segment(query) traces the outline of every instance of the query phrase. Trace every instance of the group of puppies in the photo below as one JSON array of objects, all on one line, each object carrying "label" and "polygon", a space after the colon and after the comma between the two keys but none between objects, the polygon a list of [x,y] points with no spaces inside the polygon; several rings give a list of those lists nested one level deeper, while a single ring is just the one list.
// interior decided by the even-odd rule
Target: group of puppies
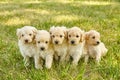
[{"label": "group of puppies", "polygon": [[54,59],[55,60],[61,62],[68,62],[72,57],[72,65],[76,66],[81,58],[82,56],[85,60],[85,64],[86,62],[87,64],[89,57],[95,58],[97,63],[99,63],[101,59],[101,57],[105,55],[107,52],[108,51],[104,44],[100,40],[100,33],[94,30],[91,30],[87,32],[85,32],[78,27],[67,28],[63,26],[52,26],[49,31],[43,30],[38,30],[34,27],[30,26],[24,26],[24,27],[17,29],[18,43],[19,48],[22,56],[23,56],[24,60],[24,65],[27,66],[30,64],[30,57],[32,57],[34,58],[35,68],[38,69],[42,69],[44,64],[42,63],[45,62],[45,67],[48,69],[50,69],[52,65]]}]

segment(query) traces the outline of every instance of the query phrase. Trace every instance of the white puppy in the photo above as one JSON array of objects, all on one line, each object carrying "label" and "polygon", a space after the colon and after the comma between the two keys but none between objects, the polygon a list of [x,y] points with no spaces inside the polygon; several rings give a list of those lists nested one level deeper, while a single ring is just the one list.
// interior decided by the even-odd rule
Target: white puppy
[{"label": "white puppy", "polygon": [[67,42],[67,28],[63,26],[62,27],[56,26],[58,27],[54,27],[54,26],[50,28],[50,32],[52,40],[53,46],[54,46],[55,54],[55,58],[57,61],[60,57],[60,62],[66,61],[65,60],[65,59],[67,52],[68,45]]},{"label": "white puppy", "polygon": [[78,63],[78,62],[80,59],[82,55],[84,43],[84,30],[83,32],[80,28],[76,27],[73,27],[69,29],[68,32],[68,44],[69,42],[68,52],[67,59],[68,61],[71,56],[73,60],[72,63],[72,64],[76,66]]},{"label": "white puppy", "polygon": [[18,43],[18,45],[20,49],[20,51],[23,57],[25,62],[24,65],[27,66],[29,65],[29,59],[30,57],[34,57],[34,54],[36,54],[36,49],[35,40],[35,36],[37,32],[37,29],[35,27],[29,26],[25,26],[19,29],[17,29]]},{"label": "white puppy", "polygon": [[108,51],[104,44],[104,42],[103,44],[100,40],[100,35],[97,31],[93,30],[91,30],[85,33],[85,50],[87,54],[85,57],[85,62],[87,63],[88,62],[88,58],[91,57],[96,59],[97,63],[99,63],[99,60],[100,62],[102,56],[104,56],[107,52]]},{"label": "white puppy", "polygon": [[42,69],[42,65],[43,63],[41,62],[44,62],[40,60],[44,59],[45,61],[45,65],[47,69],[50,69],[52,65],[54,52],[53,47],[51,43],[50,33],[44,30],[39,30],[37,33],[35,40],[36,38],[37,52],[37,53],[35,57],[36,61],[35,59],[35,67],[38,69]]}]

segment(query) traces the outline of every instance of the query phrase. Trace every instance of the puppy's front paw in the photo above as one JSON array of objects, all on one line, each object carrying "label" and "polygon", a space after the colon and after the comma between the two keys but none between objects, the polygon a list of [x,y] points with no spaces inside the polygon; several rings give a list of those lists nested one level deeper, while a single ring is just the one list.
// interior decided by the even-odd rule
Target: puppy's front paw
[{"label": "puppy's front paw", "polygon": [[49,69],[51,68],[51,64],[46,64],[46,68]]},{"label": "puppy's front paw", "polygon": [[56,61],[59,61],[59,56],[55,55],[54,58]]},{"label": "puppy's front paw", "polygon": [[35,68],[38,69],[42,70],[44,68],[40,65],[35,65]]},{"label": "puppy's front paw", "polygon": [[72,64],[73,66],[77,66],[78,64],[78,63],[73,61]]},{"label": "puppy's front paw", "polygon": [[28,67],[30,65],[30,61],[25,61],[24,64],[25,67]]}]

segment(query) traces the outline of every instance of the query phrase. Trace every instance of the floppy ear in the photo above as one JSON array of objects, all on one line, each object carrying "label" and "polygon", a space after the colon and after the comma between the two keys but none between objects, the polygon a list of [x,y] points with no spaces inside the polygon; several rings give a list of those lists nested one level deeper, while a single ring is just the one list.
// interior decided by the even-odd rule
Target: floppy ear
[{"label": "floppy ear", "polygon": [[50,34],[49,44],[50,43],[51,45],[52,42],[52,38]]},{"label": "floppy ear", "polygon": [[80,35],[81,33],[80,37],[81,35],[80,42],[83,42],[85,38],[85,34],[83,30],[82,32],[81,30]]},{"label": "floppy ear", "polygon": [[61,27],[64,32],[65,37],[67,40],[68,34],[68,29],[64,26]]},{"label": "floppy ear", "polygon": [[17,29],[16,32],[17,37],[18,35],[18,39],[20,39],[21,38],[20,29]]},{"label": "floppy ear", "polygon": [[34,27],[32,27],[32,30],[35,36],[37,33],[37,29]]},{"label": "floppy ear", "polygon": [[66,28],[64,31],[65,38],[67,39],[68,35],[68,30]]},{"label": "floppy ear", "polygon": [[52,26],[49,31],[50,33],[51,36],[53,29],[54,31],[55,26]]},{"label": "floppy ear", "polygon": [[35,40],[36,36],[38,30],[34,27],[32,27],[33,35],[34,33],[33,39],[33,43],[36,43],[36,38]]},{"label": "floppy ear", "polygon": [[88,40],[89,38],[89,32],[86,32],[85,35],[85,40]]}]

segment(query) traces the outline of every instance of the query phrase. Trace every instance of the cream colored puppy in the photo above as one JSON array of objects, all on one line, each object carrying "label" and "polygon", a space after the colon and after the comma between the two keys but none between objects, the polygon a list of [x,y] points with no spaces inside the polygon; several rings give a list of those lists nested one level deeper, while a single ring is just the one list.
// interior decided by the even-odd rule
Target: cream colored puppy
[{"label": "cream colored puppy", "polygon": [[34,56],[36,53],[35,37],[37,32],[37,29],[35,27],[29,26],[24,26],[24,27],[17,29],[18,43],[19,48],[22,56],[23,56],[25,62],[24,65],[27,66],[29,65],[29,59],[30,57],[34,57]]},{"label": "cream colored puppy", "polygon": [[56,26],[58,27],[54,27],[54,26],[50,28],[50,32],[52,40],[53,46],[54,46],[55,54],[55,58],[57,61],[60,57],[60,62],[66,61],[65,60],[65,59],[67,52],[68,45],[67,42],[67,28],[63,26],[62,27]]},{"label": "cream colored puppy", "polygon": [[80,59],[82,55],[84,43],[84,30],[83,32],[80,28],[76,27],[73,27],[69,29],[68,32],[68,44],[69,42],[68,52],[67,59],[68,61],[71,56],[73,60],[72,63],[72,64],[76,66],[78,63],[78,62]]},{"label": "cream colored puppy", "polygon": [[88,58],[91,57],[96,59],[97,63],[99,63],[99,60],[100,62],[102,56],[104,56],[107,52],[108,51],[104,44],[104,42],[103,44],[100,40],[100,33],[94,30],[89,30],[91,31],[86,32],[85,37],[85,47],[87,54],[85,57],[85,62],[88,62]]},{"label": "cream colored puppy", "polygon": [[36,38],[37,52],[37,53],[35,57],[36,61],[35,59],[35,67],[38,69],[42,69],[42,64],[43,64],[41,60],[44,59],[45,61],[45,65],[47,69],[50,69],[52,65],[54,52],[53,47],[51,43],[50,33],[44,30],[39,30],[37,33]]}]

